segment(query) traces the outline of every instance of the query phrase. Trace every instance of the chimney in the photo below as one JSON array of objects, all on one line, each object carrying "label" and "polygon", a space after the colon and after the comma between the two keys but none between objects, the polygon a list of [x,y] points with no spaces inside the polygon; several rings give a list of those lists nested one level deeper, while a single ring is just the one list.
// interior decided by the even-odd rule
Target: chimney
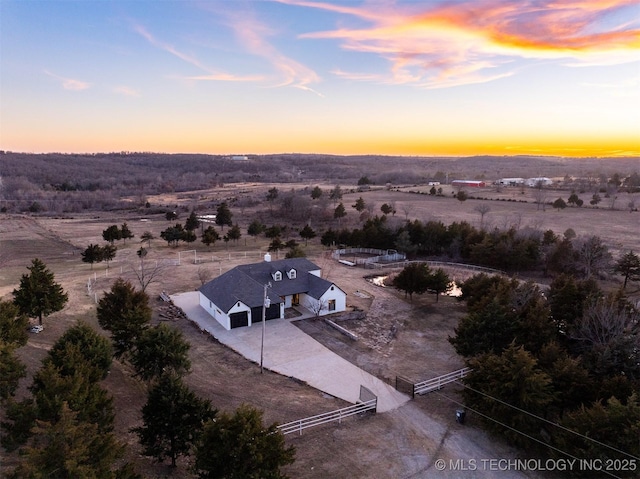
[{"label": "chimney", "polygon": [[271,255],[267,252],[264,256],[264,261],[267,262],[271,262]]}]

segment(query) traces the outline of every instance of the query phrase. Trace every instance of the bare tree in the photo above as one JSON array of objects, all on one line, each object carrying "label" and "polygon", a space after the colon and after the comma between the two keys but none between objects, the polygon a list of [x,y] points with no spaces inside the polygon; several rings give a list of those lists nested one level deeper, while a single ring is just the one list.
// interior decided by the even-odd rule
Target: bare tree
[{"label": "bare tree", "polygon": [[574,251],[576,252],[575,265],[578,270],[583,272],[586,279],[603,271],[609,270],[613,259],[611,254],[606,246],[600,237],[594,235],[580,238],[574,241]]},{"label": "bare tree", "polygon": [[484,216],[491,211],[491,209],[489,205],[485,204],[480,204],[476,206],[475,205],[474,211],[478,212],[481,216],[480,227],[481,230],[484,229]]},{"label": "bare tree", "polygon": [[408,220],[408,217],[412,210],[412,206],[410,203],[406,203],[402,205],[402,210],[405,215],[405,220],[409,221]]},{"label": "bare tree", "polygon": [[319,317],[322,312],[328,309],[328,304],[326,300],[318,300],[318,301],[310,303],[308,309],[309,309],[313,312],[316,317]]},{"label": "bare tree", "polygon": [[575,324],[570,333],[570,337],[582,345],[582,349],[590,366],[603,373],[615,374],[620,373],[634,377],[640,373],[640,314],[637,309],[630,307],[629,303],[617,301],[613,298],[604,298],[585,307],[583,315]]},{"label": "bare tree", "polygon": [[212,277],[212,273],[210,269],[203,266],[198,267],[197,275],[199,280],[201,284],[202,285],[203,285],[209,281]]},{"label": "bare tree", "polygon": [[547,193],[542,184],[542,182],[538,182],[533,193],[534,200],[537,206],[537,210],[540,210],[541,206],[543,211],[546,211],[546,207]]},{"label": "bare tree", "polygon": [[158,282],[159,278],[165,273],[169,266],[164,262],[159,262],[156,260],[151,260],[148,258],[149,254],[140,254],[138,263],[130,263],[129,267],[137,279],[142,291],[145,292],[148,286],[153,283]]}]

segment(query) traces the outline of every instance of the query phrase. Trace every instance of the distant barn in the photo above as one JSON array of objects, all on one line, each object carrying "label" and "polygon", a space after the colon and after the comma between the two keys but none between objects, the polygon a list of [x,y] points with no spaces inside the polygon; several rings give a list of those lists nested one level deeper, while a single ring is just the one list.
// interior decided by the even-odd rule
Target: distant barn
[{"label": "distant barn", "polygon": [[468,187],[477,188],[486,187],[486,183],[485,181],[475,180],[453,180],[450,184],[454,187]]}]

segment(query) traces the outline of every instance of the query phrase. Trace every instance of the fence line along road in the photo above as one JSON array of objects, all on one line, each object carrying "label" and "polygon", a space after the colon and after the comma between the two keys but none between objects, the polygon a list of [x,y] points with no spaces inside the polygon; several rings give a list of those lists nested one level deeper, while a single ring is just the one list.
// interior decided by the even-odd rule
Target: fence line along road
[{"label": "fence line along road", "polygon": [[303,430],[312,427],[317,426],[331,422],[336,421],[340,422],[344,418],[368,411],[375,411],[377,407],[377,398],[376,398],[344,408],[314,416],[301,419],[277,426],[279,430],[286,435],[297,431],[301,435]]},{"label": "fence line along road", "polygon": [[417,383],[414,384],[413,391],[414,396],[417,394],[423,394],[440,389],[445,385],[465,377],[471,370],[471,368],[466,367],[459,370],[434,378]]}]

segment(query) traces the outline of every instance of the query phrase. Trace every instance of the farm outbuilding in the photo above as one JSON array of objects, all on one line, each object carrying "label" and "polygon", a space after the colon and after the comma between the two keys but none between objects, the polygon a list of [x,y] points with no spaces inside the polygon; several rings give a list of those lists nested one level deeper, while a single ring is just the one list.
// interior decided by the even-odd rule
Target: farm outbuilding
[{"label": "farm outbuilding", "polygon": [[525,184],[529,187],[536,187],[540,185],[543,186],[550,186],[554,183],[553,182],[552,180],[546,177],[538,177],[534,178],[530,178],[526,180]]},{"label": "farm outbuilding", "polygon": [[485,181],[477,180],[454,180],[450,183],[454,187],[470,187],[475,188],[482,187],[486,187],[486,183]]}]

